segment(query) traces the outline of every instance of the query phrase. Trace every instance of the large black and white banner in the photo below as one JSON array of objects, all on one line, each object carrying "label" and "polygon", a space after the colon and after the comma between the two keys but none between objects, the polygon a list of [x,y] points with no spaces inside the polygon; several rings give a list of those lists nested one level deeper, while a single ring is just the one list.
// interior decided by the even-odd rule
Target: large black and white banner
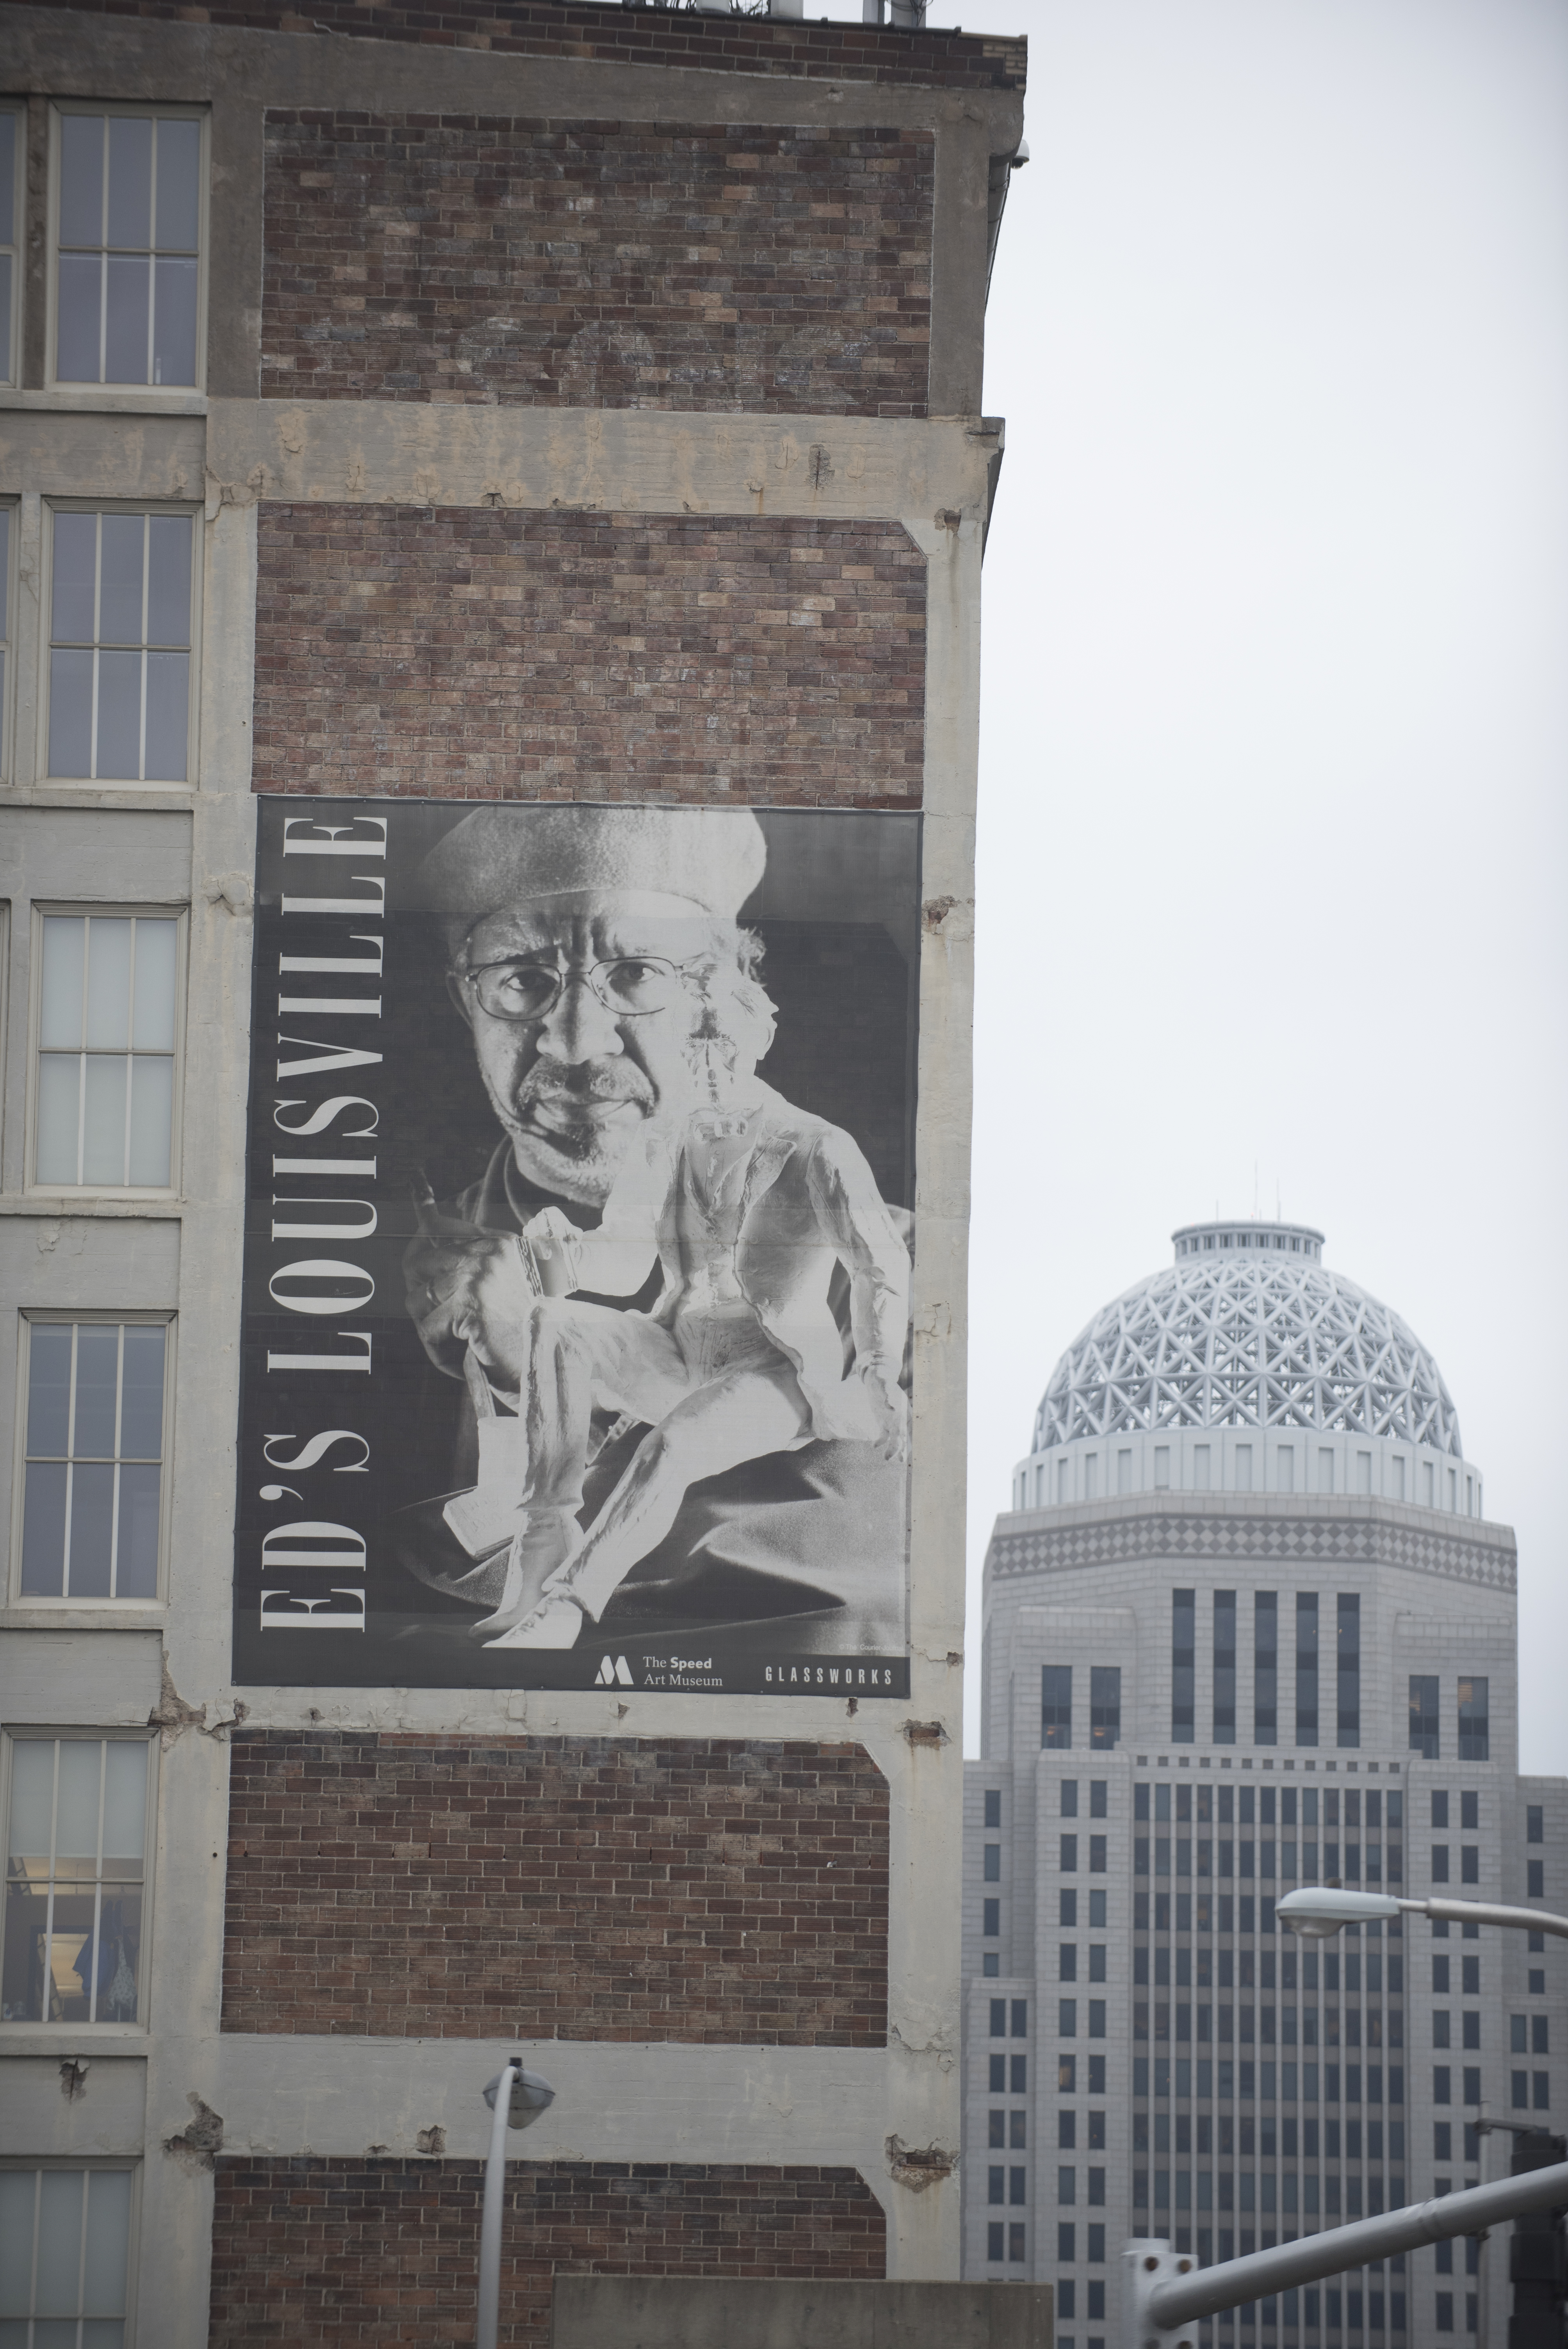
[{"label": "large black and white banner", "polygon": [[919,920],[919,817],[892,813],[269,798],[261,801],[238,1480],[235,1677],[242,1684],[571,1687],[907,1695],[909,1343]]}]

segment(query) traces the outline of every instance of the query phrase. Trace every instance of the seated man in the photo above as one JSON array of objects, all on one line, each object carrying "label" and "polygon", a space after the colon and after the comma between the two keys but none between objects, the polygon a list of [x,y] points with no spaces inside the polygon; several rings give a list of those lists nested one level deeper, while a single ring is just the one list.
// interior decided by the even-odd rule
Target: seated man
[{"label": "seated man", "polygon": [[[574,1299],[541,1299],[528,1309],[521,1394],[521,1520],[513,1537],[501,1606],[480,1628],[499,1646],[572,1646],[586,1613],[596,1619],[628,1571],[668,1535],[689,1485],[755,1458],[824,1437],[874,1444],[888,1459],[906,1452],[905,1402],[899,1379],[908,1313],[909,1267],[905,1247],[855,1143],[839,1128],[795,1109],[754,1075],[756,1052],[709,1067],[710,1107],[692,1112],[682,1133],[650,1132],[613,1192],[598,1232],[580,1235],[558,1216],[541,1217],[529,1235],[563,1246],[576,1260],[575,1287],[607,1295],[637,1293],[657,1257],[665,1285],[651,1313],[626,1312]],[[649,1431],[584,1538],[578,1523],[595,1402],[649,1423]],[[856,1363],[848,1378],[828,1289],[837,1263],[849,1276]]]}]

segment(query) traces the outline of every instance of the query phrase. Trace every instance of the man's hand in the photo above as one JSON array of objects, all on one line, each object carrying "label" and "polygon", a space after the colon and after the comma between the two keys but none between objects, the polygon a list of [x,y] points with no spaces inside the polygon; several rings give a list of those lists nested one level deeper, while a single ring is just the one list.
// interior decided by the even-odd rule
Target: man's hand
[{"label": "man's hand", "polygon": [[552,1206],[540,1211],[523,1226],[522,1242],[530,1249],[542,1292],[550,1297],[568,1295],[580,1287],[584,1239],[561,1207]]},{"label": "man's hand", "polygon": [[526,1321],[534,1296],[519,1235],[488,1233],[467,1222],[445,1216],[428,1190],[414,1202],[420,1231],[403,1257],[407,1309],[429,1359],[449,1375],[460,1375],[469,1348],[500,1385],[515,1392],[521,1385],[526,1350]]},{"label": "man's hand", "polygon": [[878,1433],[874,1440],[881,1456],[890,1461],[904,1461],[909,1454],[908,1400],[894,1373],[879,1363],[862,1365],[861,1377],[876,1417]]}]

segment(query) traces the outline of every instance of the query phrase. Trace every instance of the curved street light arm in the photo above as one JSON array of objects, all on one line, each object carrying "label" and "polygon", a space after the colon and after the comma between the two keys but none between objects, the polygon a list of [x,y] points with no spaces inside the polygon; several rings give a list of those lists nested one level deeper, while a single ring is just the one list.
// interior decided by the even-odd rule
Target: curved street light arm
[{"label": "curved street light arm", "polygon": [[1527,1909],[1497,1904],[1432,1898],[1424,1900],[1398,1899],[1399,1909],[1442,1920],[1478,1923],[1544,1933],[1568,1940],[1568,1918]]},{"label": "curved street light arm", "polygon": [[1195,2323],[1220,2312],[1443,2239],[1480,2232],[1491,2225],[1535,2209],[1568,2205],[1568,2164],[1559,2164],[1362,2220],[1203,2270],[1194,2268],[1186,2254],[1173,2259],[1168,2243],[1143,2241],[1128,2246],[1133,2274],[1136,2342],[1184,2347],[1187,2327],[1194,2327],[1191,2349],[1196,2349]]}]

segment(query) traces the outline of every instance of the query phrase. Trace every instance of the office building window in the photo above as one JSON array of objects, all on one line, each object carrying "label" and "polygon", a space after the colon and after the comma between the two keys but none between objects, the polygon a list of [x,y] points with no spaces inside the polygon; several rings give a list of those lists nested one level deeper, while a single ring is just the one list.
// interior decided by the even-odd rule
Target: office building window
[{"label": "office building window", "polygon": [[[11,567],[15,533],[15,508],[0,503],[0,779],[10,772],[5,747],[7,740],[5,693],[12,678],[14,666],[11,656],[10,623],[14,603],[11,584]],[[0,110],[0,133],[7,120],[15,120]],[[3,140],[0,137],[0,173],[4,166]],[[4,178],[0,176],[0,188],[4,188]],[[5,257],[0,254],[0,264]]]},{"label": "office building window", "polygon": [[17,336],[16,309],[20,278],[19,238],[21,202],[21,169],[25,146],[24,119],[18,108],[0,108],[0,382],[8,383],[15,381]]},{"label": "office building window", "polygon": [[26,1452],[20,1581],[24,1598],[151,1599],[157,1592],[169,1330],[164,1322],[63,1322],[36,1319],[26,1324]]},{"label": "office building window", "polygon": [[1278,1720],[1277,1710],[1278,1619],[1277,1594],[1269,1590],[1254,1593],[1253,1744],[1274,1745],[1277,1741]]},{"label": "office building window", "polygon": [[1005,2232],[1005,2222],[989,2222],[987,2226],[987,2261],[1002,2261],[1004,2258]]},{"label": "office building window", "polygon": [[984,1825],[988,1829],[999,1828],[1001,1825],[1001,1793],[999,1789],[988,1789],[984,1791]]},{"label": "office building window", "polygon": [[55,378],[61,384],[105,384],[193,389],[198,385],[203,121],[191,113],[72,110],[56,114],[57,254],[56,284]]},{"label": "office building window", "polygon": [[1233,1590],[1216,1590],[1213,1597],[1212,1639],[1212,1741],[1217,1744],[1234,1744],[1236,1733],[1236,1594]]},{"label": "office building window", "polygon": [[1458,1681],[1458,1709],[1459,1758],[1462,1761],[1486,1761],[1490,1758],[1489,1680],[1483,1677],[1463,1676]]},{"label": "office building window", "polygon": [[1544,1880],[1544,1864],[1542,1860],[1529,1859],[1527,1863],[1527,1897],[1532,1899],[1545,1899]]},{"label": "office building window", "polygon": [[1316,1593],[1297,1593],[1295,1604],[1296,1631],[1295,1672],[1295,1744],[1299,1748],[1318,1745],[1318,1600]]},{"label": "office building window", "polygon": [[1023,2263],[1026,2259],[1026,2224],[1022,2222],[1013,2222],[1008,2225],[1008,2263]]},{"label": "office building window", "polygon": [[1339,1748],[1358,1748],[1360,1741],[1360,1601],[1357,1594],[1339,1593],[1336,1601],[1336,1738]]},{"label": "office building window", "polygon": [[1046,1665],[1042,1669],[1042,1747],[1069,1749],[1072,1742],[1072,1667]]},{"label": "office building window", "polygon": [[38,1055],[34,1174],[41,1187],[167,1188],[170,1186],[177,1027],[180,923],[168,916],[46,915],[40,922]]},{"label": "office building window", "polygon": [[53,510],[49,657],[47,771],[52,778],[130,782],[182,782],[188,780],[193,628],[193,514],[164,511],[61,509]]},{"label": "office building window", "polygon": [[149,1746],[143,1738],[13,1737],[4,1928],[3,2020],[71,2024],[135,2022],[139,2008]]},{"label": "office building window", "polygon": [[1000,1899],[985,1899],[983,1903],[983,1937],[987,1938],[997,1938],[1000,1931]]},{"label": "office building window", "polygon": [[0,2341],[25,2349],[122,2349],[127,2312],[133,2171],[128,2167],[50,2166],[0,2168]]},{"label": "office building window", "polygon": [[1544,1806],[1539,1805],[1526,1806],[1526,1841],[1532,1844],[1542,1844],[1544,1840]]},{"label": "office building window", "polygon": [[[1115,1749],[1119,1742],[1121,1722],[1121,1669],[1118,1667],[1090,1666],[1091,1748],[1105,1751]],[[1105,1816],[1103,1809],[1095,1816]]]},{"label": "office building window", "polygon": [[1171,1718],[1171,1735],[1173,1743],[1193,1743],[1195,1735],[1195,1591],[1177,1588],[1172,1597],[1171,1662],[1172,1671]]},{"label": "office building window", "polygon": [[1428,1759],[1439,1759],[1439,1680],[1437,1676],[1411,1675],[1408,1682],[1409,1749]]}]

